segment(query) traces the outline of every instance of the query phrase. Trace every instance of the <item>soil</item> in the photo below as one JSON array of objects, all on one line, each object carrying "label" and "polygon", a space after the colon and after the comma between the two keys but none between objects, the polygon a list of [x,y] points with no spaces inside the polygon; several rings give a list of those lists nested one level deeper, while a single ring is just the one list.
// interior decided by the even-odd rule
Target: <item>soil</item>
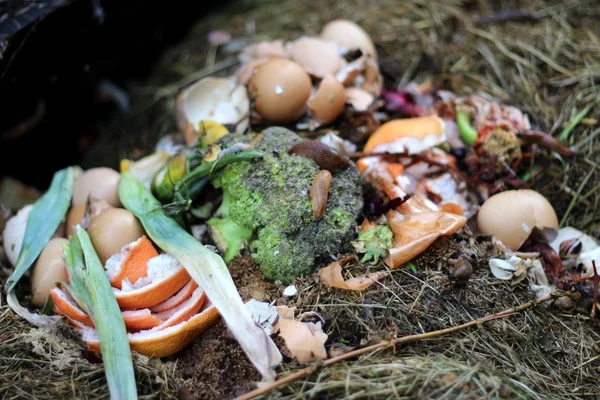
[{"label": "soil", "polygon": [[[180,397],[187,399],[222,399],[233,398],[253,389],[255,382],[260,381],[260,375],[252,365],[235,339],[229,332],[224,322],[220,321],[209,329],[190,346],[177,355],[172,357],[172,361],[177,363],[176,376],[181,386]],[[259,301],[272,301],[281,290],[275,285],[263,279],[257,266],[249,256],[242,256],[232,261],[229,265],[229,269],[243,300],[247,301],[253,298]]]},{"label": "soil", "polygon": [[261,380],[260,374],[256,371],[235,339],[229,332],[224,322],[220,321],[209,329],[192,345],[183,350],[179,355],[175,356],[178,367],[176,371],[177,380],[181,384],[180,397],[188,399],[226,399],[238,396],[252,389],[254,382]]}]

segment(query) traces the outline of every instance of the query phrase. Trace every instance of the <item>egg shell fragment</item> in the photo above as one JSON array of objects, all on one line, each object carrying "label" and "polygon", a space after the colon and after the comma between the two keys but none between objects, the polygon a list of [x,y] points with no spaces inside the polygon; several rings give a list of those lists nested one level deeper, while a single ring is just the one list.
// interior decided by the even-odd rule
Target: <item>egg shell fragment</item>
[{"label": "egg shell fragment", "polygon": [[113,255],[120,252],[122,248],[128,244],[137,240],[143,236],[145,232],[142,226],[135,216],[127,210],[122,208],[113,208],[105,211],[96,217],[92,219],[88,231],[90,237],[93,245],[103,265]]},{"label": "egg shell fragment", "polygon": [[75,181],[72,202],[72,206],[86,203],[88,199],[95,200],[105,200],[114,207],[119,207],[121,204],[118,194],[118,186],[120,178],[120,173],[110,168],[101,167],[97,168],[92,168],[86,171]]},{"label": "egg shell fragment", "polygon": [[3,244],[6,255],[10,263],[15,266],[21,249],[29,215],[33,209],[33,205],[26,205],[18,211],[16,215],[10,218],[7,222],[3,232]]},{"label": "egg shell fragment", "polygon": [[305,104],[311,93],[312,86],[311,79],[301,66],[292,61],[284,59],[272,59],[259,67],[250,80],[248,88],[251,97],[254,101],[255,110],[267,120],[273,123],[290,123],[299,118],[306,110]]},{"label": "egg shell fragment", "polygon": [[68,240],[64,238],[54,238],[49,241],[43,249],[34,266],[31,277],[31,282],[32,304],[40,307],[44,305],[52,288],[58,282],[67,282],[68,280],[66,265],[63,254],[63,246],[68,244]]},{"label": "egg shell fragment", "polygon": [[299,64],[309,74],[317,78],[321,78],[328,74],[335,74],[342,66],[342,59],[339,54],[337,48],[333,43],[325,41],[321,39],[309,37],[303,37],[287,44],[288,52],[293,60]]},{"label": "egg shell fragment", "polygon": [[307,103],[311,111],[313,118],[315,119],[319,126],[328,124],[336,120],[343,110],[345,105],[345,93],[343,85],[339,82],[331,75],[326,75],[321,82],[315,94],[311,97]]},{"label": "egg shell fragment", "polygon": [[500,192],[492,196],[484,202],[478,214],[477,221],[479,229],[483,234],[491,234],[512,250],[517,251],[531,234],[534,228],[558,230],[558,221],[555,211],[547,199],[536,191],[525,189]]},{"label": "egg shell fragment", "polygon": [[373,42],[365,30],[352,21],[340,19],[336,19],[331,21],[325,25],[320,35],[323,40],[329,41],[335,43],[339,46],[349,50],[360,49],[365,54],[377,61],[377,53]]}]

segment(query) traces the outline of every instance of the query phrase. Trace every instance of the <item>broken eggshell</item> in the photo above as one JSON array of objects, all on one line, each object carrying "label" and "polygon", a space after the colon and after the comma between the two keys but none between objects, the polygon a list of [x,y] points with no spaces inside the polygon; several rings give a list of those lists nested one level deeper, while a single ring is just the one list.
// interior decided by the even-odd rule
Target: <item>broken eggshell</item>
[{"label": "broken eggshell", "polygon": [[211,120],[223,125],[234,125],[236,133],[243,133],[249,125],[249,114],[250,104],[245,87],[237,84],[233,79],[207,77],[202,79],[180,91],[175,100],[175,117],[179,131],[183,132],[190,129],[197,134],[201,122]]},{"label": "broken eggshell", "polygon": [[342,59],[338,52],[336,44],[318,38],[308,37],[302,37],[292,42],[289,42],[286,46],[287,51],[291,59],[297,63],[309,74],[317,78],[322,78],[329,74],[334,74],[342,67]]},{"label": "broken eggshell", "polygon": [[3,232],[3,244],[6,255],[10,263],[15,267],[21,248],[29,216],[34,206],[30,204],[25,206],[19,210],[17,214],[9,219],[7,222]]},{"label": "broken eggshell", "polygon": [[332,75],[325,75],[314,95],[308,100],[307,104],[314,120],[310,127],[314,129],[320,126],[329,124],[337,119],[344,109],[345,103],[345,91],[343,85],[336,80]]},{"label": "broken eggshell", "polygon": [[558,229],[558,220],[555,212],[549,201],[538,192],[528,189],[503,191],[492,196],[485,201],[478,213],[477,222],[480,231],[484,234],[491,234],[513,251],[517,251],[529,237],[535,228],[548,240],[553,239]]},{"label": "broken eggshell", "polygon": [[275,327],[279,335],[284,341],[286,346],[289,351],[289,356],[296,359],[300,362],[311,362],[320,359],[327,359],[327,354],[324,345],[328,337],[321,328],[321,323],[302,322],[294,319],[280,319]]},{"label": "broken eggshell", "polygon": [[331,21],[325,25],[320,35],[323,40],[329,41],[348,51],[353,50],[360,49],[362,53],[371,57],[375,60],[377,60],[377,54],[374,43],[364,29],[352,21],[341,19],[337,19]]},{"label": "broken eggshell", "polygon": [[346,103],[350,104],[356,112],[364,112],[368,110],[368,109],[374,101],[375,97],[369,92],[359,88],[350,87],[345,89]]}]

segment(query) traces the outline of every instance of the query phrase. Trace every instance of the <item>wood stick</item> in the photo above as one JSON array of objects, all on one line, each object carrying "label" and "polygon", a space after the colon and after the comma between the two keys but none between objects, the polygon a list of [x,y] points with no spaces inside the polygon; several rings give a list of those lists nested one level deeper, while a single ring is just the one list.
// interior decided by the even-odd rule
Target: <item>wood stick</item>
[{"label": "wood stick", "polygon": [[372,345],[349,352],[324,361],[319,361],[310,366],[283,377],[270,384],[258,388],[241,396],[235,398],[235,400],[249,400],[267,393],[272,390],[285,385],[301,378],[308,376],[323,366],[327,366],[380,349],[390,347],[402,343],[414,342],[432,338],[456,332],[471,327],[496,320],[509,317],[548,301],[555,299],[560,296],[553,294],[548,295],[516,307],[488,316],[473,320],[463,324],[452,327],[425,333],[406,336],[400,338],[383,341]]}]

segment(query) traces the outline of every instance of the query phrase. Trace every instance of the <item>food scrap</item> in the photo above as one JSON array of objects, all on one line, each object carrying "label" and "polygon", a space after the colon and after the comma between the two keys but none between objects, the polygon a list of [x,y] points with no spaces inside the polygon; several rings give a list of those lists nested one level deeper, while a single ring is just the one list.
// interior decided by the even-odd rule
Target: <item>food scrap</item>
[{"label": "food scrap", "polygon": [[[15,267],[5,289],[12,309],[37,327],[68,321],[91,351],[107,360],[119,359],[114,348],[129,349],[123,362],[131,365],[131,351],[153,358],[176,356],[221,318],[265,383],[274,381],[280,363],[310,363],[354,347],[331,334],[336,328],[327,314],[320,315],[301,301],[307,289],[354,294],[367,320],[370,314],[368,294],[399,272],[420,272],[418,261],[446,240],[461,243],[462,251],[444,253],[433,267],[455,291],[466,291],[483,264],[488,278],[513,287],[526,286],[539,300],[562,290],[592,301],[594,317],[600,279],[600,241],[559,221],[559,210],[542,193],[530,188],[527,177],[542,153],[561,159],[577,152],[538,128],[524,111],[481,94],[460,96],[429,82],[414,82],[393,88],[385,85],[376,48],[368,33],[352,21],[334,20],[325,25],[318,36],[301,36],[289,41],[278,39],[249,44],[238,53],[239,68],[231,76],[207,76],[185,83],[173,97],[172,118],[177,129],[162,138],[148,155],[122,159],[118,170],[107,167],[59,170],[49,190],[36,203],[23,206],[3,225],[2,240],[7,260]],[[255,298],[242,298],[238,287],[250,281],[254,265],[261,284],[251,290]],[[17,299],[16,284],[31,267],[28,299]],[[211,49],[234,40],[225,31],[211,36]],[[476,244],[486,245],[490,256],[480,260],[468,249]],[[120,329],[111,337],[102,321],[117,321]],[[240,272],[231,266],[243,258],[254,264]],[[115,378],[114,371],[107,369],[107,378]],[[112,347],[107,338],[120,341]]]}]

